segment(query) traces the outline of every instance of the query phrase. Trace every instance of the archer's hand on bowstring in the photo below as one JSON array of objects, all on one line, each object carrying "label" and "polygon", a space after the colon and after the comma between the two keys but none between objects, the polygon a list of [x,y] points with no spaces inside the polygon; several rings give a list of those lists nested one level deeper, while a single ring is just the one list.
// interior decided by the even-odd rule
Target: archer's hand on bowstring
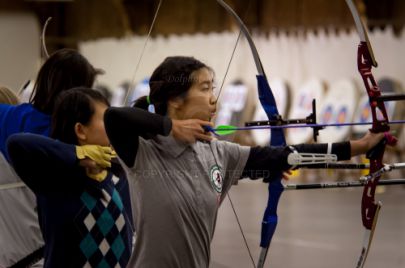
[{"label": "archer's hand on bowstring", "polygon": [[351,147],[351,156],[353,156],[367,153],[369,151],[375,147],[383,138],[387,139],[387,145],[394,146],[396,143],[396,138],[392,136],[388,133],[382,133],[384,132],[378,133],[373,133],[369,131],[363,136],[363,137],[357,140],[352,140],[350,141]]},{"label": "archer's hand on bowstring", "polygon": [[210,141],[213,139],[211,135],[205,131],[204,126],[213,127],[213,123],[197,119],[178,120],[172,119],[172,129],[170,135],[172,135],[176,140],[187,143],[194,143],[198,140],[203,141]]},{"label": "archer's hand on bowstring", "polygon": [[87,176],[91,178],[100,182],[104,180],[108,173],[107,168],[111,167],[111,160],[116,157],[116,153],[112,148],[107,146],[93,145],[84,145],[80,146],[76,146],[76,155],[79,160],[79,165],[85,167]]}]

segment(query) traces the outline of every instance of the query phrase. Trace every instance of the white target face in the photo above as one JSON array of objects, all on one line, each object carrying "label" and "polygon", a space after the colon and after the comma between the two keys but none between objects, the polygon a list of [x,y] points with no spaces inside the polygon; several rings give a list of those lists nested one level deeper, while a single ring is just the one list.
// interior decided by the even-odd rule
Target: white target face
[{"label": "white target face", "polygon": [[[362,97],[361,97],[356,110],[354,119],[353,121],[361,123],[370,122],[372,121],[371,109],[370,108],[368,95],[364,93]],[[362,135],[368,131],[371,127],[371,125],[356,125],[358,126],[353,126],[353,133],[356,135]]]},{"label": "white target face", "polygon": [[23,86],[17,94],[19,99],[21,103],[27,103],[31,100],[30,99],[35,83],[35,81],[31,80],[26,82],[28,83],[27,84]]},{"label": "white target face", "polygon": [[231,84],[224,87],[223,90],[222,95],[220,99],[220,108],[217,114],[215,123],[218,127],[218,125],[230,125],[231,123],[232,115],[235,113],[240,113],[245,107],[247,99],[248,91],[248,87],[243,84]]},{"label": "white target face", "polygon": [[[298,89],[298,91],[294,92],[294,96],[291,110],[290,111],[289,119],[298,119],[305,118],[312,113],[312,102],[314,98],[316,100],[317,112],[317,118],[319,118],[319,109],[322,105],[323,98],[324,94],[324,86],[321,80],[317,79],[311,79],[302,85],[302,87]],[[296,144],[309,142],[313,137],[313,133],[312,129],[308,128],[292,128],[287,130],[288,132],[288,144]]]},{"label": "white target face", "polygon": [[[358,99],[359,98],[358,89],[353,81],[349,80],[339,80],[331,85],[325,97],[321,108],[320,109],[320,114],[317,120],[321,124],[336,124],[351,123],[352,121]],[[319,142],[323,143],[330,142],[339,142],[347,139],[351,128],[346,126],[339,127],[327,127],[319,132]]]}]

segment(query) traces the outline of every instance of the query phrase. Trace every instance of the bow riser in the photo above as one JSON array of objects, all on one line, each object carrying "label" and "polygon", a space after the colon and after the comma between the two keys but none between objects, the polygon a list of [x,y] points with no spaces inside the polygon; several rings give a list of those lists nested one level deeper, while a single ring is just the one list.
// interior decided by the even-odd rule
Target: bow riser
[{"label": "bow riser", "polygon": [[[361,213],[362,211],[362,220],[363,224],[366,229],[371,230],[373,226],[374,219],[376,218],[376,212],[379,205],[375,201],[375,191],[378,184],[381,176],[376,177],[376,178],[369,180],[365,186],[363,191],[362,206]],[[383,153],[376,159],[370,160],[370,174],[378,171],[383,167],[382,163]],[[384,148],[385,150],[385,145]]]},{"label": "bow riser", "polygon": [[[388,117],[384,103],[384,102],[378,99],[381,95],[381,91],[376,82],[373,76],[371,71],[373,62],[366,42],[360,42],[358,49],[358,56],[357,61],[358,65],[358,69],[360,73],[367,91],[369,97],[369,101],[371,109],[373,121],[372,128],[369,130],[374,133],[385,132],[389,131],[390,127],[388,125]],[[377,114],[377,110],[380,112],[383,118],[379,119]]]},{"label": "bow riser", "polygon": [[[278,224],[278,218],[277,211],[279,200],[284,189],[284,188],[281,182],[281,174],[277,174],[269,184],[268,188],[269,194],[267,205],[263,217],[262,223],[260,247],[262,248],[258,262],[257,267],[263,267],[266,259],[269,246]],[[279,115],[275,99],[266,77],[263,75],[257,75],[258,89],[259,100],[269,120],[275,119]],[[270,145],[275,146],[286,145],[286,142],[283,129],[272,129],[271,132]]]},{"label": "bow riser", "polygon": [[[369,130],[374,133],[387,132],[390,128],[388,124],[388,118],[384,102],[377,100],[381,95],[381,91],[376,82],[371,71],[373,64],[373,62],[366,42],[360,42],[358,49],[358,69],[364,83],[369,99],[372,116],[372,128]],[[378,208],[378,204],[376,203],[374,198],[377,185],[381,176],[379,176],[367,182],[363,192],[362,205],[362,221],[365,228],[371,230]],[[385,141],[373,154],[370,158],[370,174],[380,170],[383,166],[382,162],[385,149]],[[377,110],[381,113],[382,119],[378,119]]]}]

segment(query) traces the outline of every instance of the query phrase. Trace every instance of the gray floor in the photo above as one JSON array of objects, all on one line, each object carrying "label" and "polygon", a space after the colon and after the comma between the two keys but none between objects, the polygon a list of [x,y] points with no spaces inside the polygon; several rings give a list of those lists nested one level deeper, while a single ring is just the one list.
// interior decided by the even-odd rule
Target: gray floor
[{"label": "gray floor", "polygon": [[[279,205],[279,223],[267,259],[265,267],[280,268],[298,267],[303,268],[354,268],[362,245],[363,233],[360,212],[360,203],[362,192],[362,188],[354,189],[340,189],[318,190],[292,191],[284,192]],[[373,242],[365,267],[370,268],[392,268],[405,267],[405,188],[401,186],[388,186],[383,193],[378,194],[378,198],[383,204]],[[257,181],[246,180],[233,187],[230,194],[255,261],[256,263],[259,253],[259,244],[262,214],[267,200],[267,185]],[[228,200],[227,198],[220,210],[212,248],[212,268],[239,267],[253,267]]]}]

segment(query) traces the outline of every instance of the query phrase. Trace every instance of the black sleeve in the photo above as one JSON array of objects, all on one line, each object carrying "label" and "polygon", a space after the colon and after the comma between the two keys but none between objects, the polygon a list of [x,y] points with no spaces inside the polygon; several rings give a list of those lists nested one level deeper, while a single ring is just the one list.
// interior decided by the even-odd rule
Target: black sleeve
[{"label": "black sleeve", "polygon": [[172,126],[172,122],[170,118],[148,112],[142,109],[129,107],[111,107],[105,112],[104,119],[106,131],[110,141],[113,147],[119,156],[129,168],[134,165],[140,137],[147,139],[157,135],[162,135],[167,136],[170,134]]},{"label": "black sleeve", "polygon": [[[241,177],[248,177],[252,179],[263,178],[265,182],[277,175],[279,175],[283,172],[291,168],[287,161],[288,155],[293,151],[288,147],[252,147],[249,156]],[[343,142],[339,143],[333,143],[331,153],[337,155],[338,161],[350,159],[351,153],[350,142]],[[300,144],[293,146],[298,153],[327,153],[328,144]]]},{"label": "black sleeve", "polygon": [[40,135],[24,133],[11,135],[7,142],[8,151],[11,162],[15,170],[22,180],[36,193],[57,192],[73,188],[78,179],[77,173],[80,168],[77,164],[76,152],[75,145],[66,144]]},{"label": "black sleeve", "polygon": [[[332,143],[331,154],[335,154],[337,157],[337,161],[350,160],[351,158],[351,149],[350,142],[348,141],[346,142]],[[295,145],[291,146],[294,147],[298,152],[303,153],[318,153],[323,154],[327,153],[328,145],[329,144],[300,144],[299,145]]]}]

